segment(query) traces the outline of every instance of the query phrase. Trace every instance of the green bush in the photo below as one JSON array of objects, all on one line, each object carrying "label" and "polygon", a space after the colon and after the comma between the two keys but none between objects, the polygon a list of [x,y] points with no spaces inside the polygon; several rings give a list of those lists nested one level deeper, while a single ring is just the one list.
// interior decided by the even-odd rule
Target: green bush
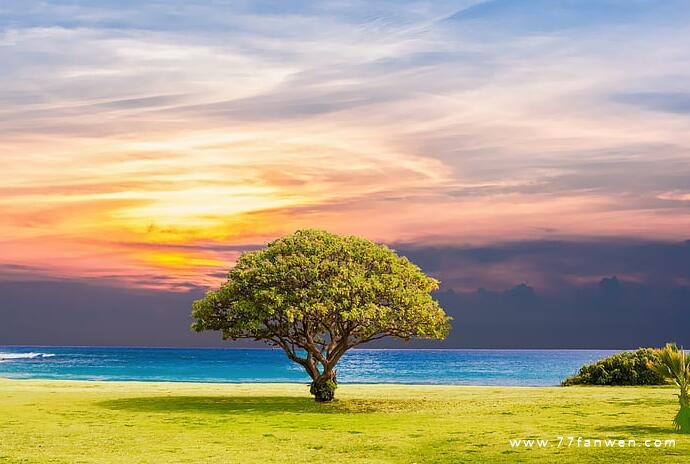
[{"label": "green bush", "polygon": [[658,349],[649,348],[641,348],[633,352],[622,352],[582,367],[577,375],[564,379],[561,385],[566,386],[582,384],[586,385],[662,385],[667,383],[666,379],[660,374],[656,368],[660,361]]}]

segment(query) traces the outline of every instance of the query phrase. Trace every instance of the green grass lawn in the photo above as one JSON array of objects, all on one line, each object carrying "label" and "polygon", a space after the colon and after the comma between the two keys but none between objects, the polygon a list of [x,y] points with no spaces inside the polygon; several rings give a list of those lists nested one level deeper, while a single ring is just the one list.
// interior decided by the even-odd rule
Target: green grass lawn
[{"label": "green grass lawn", "polygon": [[[0,463],[120,463],[124,464],[211,463],[424,463],[573,462],[630,463],[689,462],[690,436],[674,433],[670,422],[676,410],[675,389],[662,387],[581,387],[557,388],[352,385],[340,385],[337,402],[317,405],[310,399],[306,385],[284,384],[217,384],[0,380]],[[557,436],[637,439],[638,448],[591,448],[557,445]],[[554,445],[539,449],[513,449],[509,439],[544,438]],[[676,448],[644,448],[642,441],[647,438],[676,439]]]}]

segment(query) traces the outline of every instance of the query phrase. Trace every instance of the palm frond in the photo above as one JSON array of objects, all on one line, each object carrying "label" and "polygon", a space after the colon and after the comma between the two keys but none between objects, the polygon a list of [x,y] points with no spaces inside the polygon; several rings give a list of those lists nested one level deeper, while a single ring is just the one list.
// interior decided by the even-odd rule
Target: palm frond
[{"label": "palm frond", "polygon": [[663,349],[659,350],[659,364],[657,368],[660,374],[672,380],[680,389],[679,397],[680,408],[673,421],[676,430],[682,433],[690,433],[690,400],[688,391],[690,384],[690,353],[686,353],[683,349],[678,347],[676,344],[668,343]]}]

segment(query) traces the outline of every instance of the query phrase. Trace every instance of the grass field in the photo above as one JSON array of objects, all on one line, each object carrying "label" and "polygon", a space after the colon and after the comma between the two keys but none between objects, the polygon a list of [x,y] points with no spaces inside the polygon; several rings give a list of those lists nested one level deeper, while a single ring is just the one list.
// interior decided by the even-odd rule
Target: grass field
[{"label": "grass field", "polygon": [[[317,404],[310,399],[306,385],[217,384],[0,380],[0,463],[120,463],[124,464],[211,463],[445,463],[552,462],[649,463],[670,462],[687,463],[690,455],[690,436],[674,433],[670,424],[676,408],[675,390],[668,388],[636,387],[586,387],[554,388],[340,385],[337,403]],[[638,447],[614,448],[576,446],[557,445],[557,436],[636,439]],[[512,449],[509,439],[542,438],[550,440],[548,448]],[[676,447],[644,448],[644,439],[676,439]]]}]

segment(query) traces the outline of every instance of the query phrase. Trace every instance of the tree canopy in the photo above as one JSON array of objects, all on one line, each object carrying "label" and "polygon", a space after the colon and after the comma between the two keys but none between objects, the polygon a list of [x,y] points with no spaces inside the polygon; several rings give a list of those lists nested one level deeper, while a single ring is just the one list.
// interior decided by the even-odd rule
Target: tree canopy
[{"label": "tree canopy", "polygon": [[254,339],[282,348],[291,360],[303,366],[312,379],[312,392],[318,400],[332,400],[336,380],[334,367],[347,350],[364,343],[386,337],[444,339],[450,330],[449,318],[430,293],[438,288],[438,281],[425,275],[419,267],[387,247],[356,236],[340,236],[319,230],[302,230],[272,242],[264,249],[243,253],[230,271],[226,283],[193,304],[194,331],[219,330],[224,339]]}]

